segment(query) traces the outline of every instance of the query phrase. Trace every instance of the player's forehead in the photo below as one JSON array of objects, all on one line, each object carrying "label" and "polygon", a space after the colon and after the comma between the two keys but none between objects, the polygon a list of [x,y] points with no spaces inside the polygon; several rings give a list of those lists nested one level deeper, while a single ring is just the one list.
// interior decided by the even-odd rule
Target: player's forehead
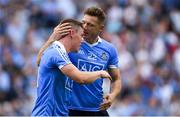
[{"label": "player's forehead", "polygon": [[96,16],[84,15],[82,19],[83,24],[84,22],[87,23],[94,24],[94,25],[98,24],[98,18]]}]

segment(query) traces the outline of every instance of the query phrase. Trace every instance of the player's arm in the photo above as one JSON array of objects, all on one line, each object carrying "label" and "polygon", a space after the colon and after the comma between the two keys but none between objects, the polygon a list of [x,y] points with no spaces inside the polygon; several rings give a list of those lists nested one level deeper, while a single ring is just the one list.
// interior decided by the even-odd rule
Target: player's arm
[{"label": "player's arm", "polygon": [[105,110],[109,108],[112,104],[112,103],[120,92],[121,90],[121,82],[120,73],[119,64],[118,53],[117,49],[115,49],[112,45],[110,48],[110,58],[108,62],[109,63],[108,67],[108,69],[109,67],[108,72],[111,76],[113,80],[113,82],[111,82],[111,92],[103,97],[104,98],[103,102],[100,106],[101,111],[102,110]]},{"label": "player's arm", "polygon": [[113,68],[109,69],[109,72],[111,76],[113,79],[111,84],[112,86],[110,95],[112,96],[112,100],[113,100],[117,97],[121,90],[121,85],[120,70],[117,68]]},{"label": "player's arm", "polygon": [[103,97],[104,98],[104,102],[100,105],[100,110],[105,110],[109,108],[112,104],[112,103],[118,95],[120,93],[121,89],[121,85],[120,70],[117,68],[110,68],[109,71],[110,74],[113,80],[112,79],[111,88],[111,92]]},{"label": "player's arm", "polygon": [[62,72],[73,80],[81,84],[87,83],[91,83],[99,78],[109,78],[111,81],[111,76],[106,71],[102,71],[88,72],[81,71],[76,68],[73,64],[69,64],[67,65],[66,65],[63,67],[61,69]]}]

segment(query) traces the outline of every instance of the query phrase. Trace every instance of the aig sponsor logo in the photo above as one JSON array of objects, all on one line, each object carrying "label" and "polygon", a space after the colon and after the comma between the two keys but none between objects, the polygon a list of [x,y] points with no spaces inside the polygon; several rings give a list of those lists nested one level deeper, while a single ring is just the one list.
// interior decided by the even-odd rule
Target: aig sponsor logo
[{"label": "aig sponsor logo", "polygon": [[97,63],[83,60],[82,59],[78,59],[78,68],[82,71],[94,71],[103,70],[104,69],[104,65],[102,64]]}]

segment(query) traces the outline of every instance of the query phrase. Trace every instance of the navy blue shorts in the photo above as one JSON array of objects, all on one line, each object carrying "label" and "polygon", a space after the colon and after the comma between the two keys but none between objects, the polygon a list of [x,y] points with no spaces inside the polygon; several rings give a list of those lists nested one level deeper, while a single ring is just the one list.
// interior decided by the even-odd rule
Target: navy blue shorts
[{"label": "navy blue shorts", "polygon": [[69,110],[69,116],[109,116],[108,112],[106,110],[102,111],[87,111],[73,110]]}]

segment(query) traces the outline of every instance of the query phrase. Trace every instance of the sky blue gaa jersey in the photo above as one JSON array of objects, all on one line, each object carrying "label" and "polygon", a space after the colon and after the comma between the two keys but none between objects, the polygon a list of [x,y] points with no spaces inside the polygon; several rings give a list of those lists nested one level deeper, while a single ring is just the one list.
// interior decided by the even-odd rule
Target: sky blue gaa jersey
[{"label": "sky blue gaa jersey", "polygon": [[[89,71],[106,70],[109,68],[118,68],[118,56],[117,51],[113,46],[113,45],[108,42],[104,40],[99,37],[98,42],[92,45],[86,42],[83,42],[78,53],[69,53],[69,56],[72,63],[82,71]],[[71,104],[69,107],[69,109],[79,110],[90,111],[99,111],[99,109],[98,109],[103,100],[103,93],[102,89],[103,79],[99,79],[97,80],[91,84],[82,85],[75,82],[74,81],[73,87],[73,91],[71,100]]]},{"label": "sky blue gaa jersey", "polygon": [[68,106],[69,102],[70,94],[72,90],[72,80],[71,80],[60,71],[61,68],[66,65],[71,63],[69,59],[68,55],[64,47],[60,42],[56,41],[49,47],[49,48],[45,50],[41,59],[40,65],[38,70],[38,74],[37,99],[35,105],[35,106],[32,112],[32,116],[58,116],[56,115],[63,116],[67,116],[68,114]]}]

